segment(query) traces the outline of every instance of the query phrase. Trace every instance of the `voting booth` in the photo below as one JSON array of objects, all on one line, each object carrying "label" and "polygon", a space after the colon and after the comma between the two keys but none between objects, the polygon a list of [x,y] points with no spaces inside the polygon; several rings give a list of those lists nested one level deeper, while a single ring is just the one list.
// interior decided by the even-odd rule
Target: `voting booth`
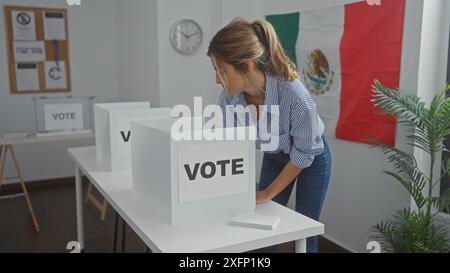
[{"label": "voting booth", "polygon": [[41,96],[41,97],[32,97],[34,103],[35,113],[36,134],[38,137],[55,134],[66,134],[75,133],[92,132],[92,105],[95,97],[84,97],[62,96],[49,97]]},{"label": "voting booth", "polygon": [[166,118],[170,117],[171,108],[150,108],[150,102],[134,102],[130,103],[119,103],[95,104],[94,108],[95,116],[95,125],[96,147],[97,160],[102,163],[106,170],[115,172],[122,171],[129,171],[131,168],[131,153],[130,140],[133,138],[130,130],[130,122],[134,120],[158,118]]},{"label": "voting booth", "polygon": [[[256,135],[255,128],[251,127],[216,129],[221,132],[232,134],[238,132],[247,133],[247,137],[242,140],[175,140],[171,134],[172,125],[179,119],[159,119],[153,120],[132,121],[131,126],[133,137],[131,141],[133,189],[138,198],[144,198],[151,202],[152,207],[142,209],[150,210],[164,221],[171,224],[181,224],[222,215],[232,217],[235,213],[253,212],[255,208],[255,143],[250,134]],[[209,130],[200,129],[190,131],[198,135],[205,133]]]}]

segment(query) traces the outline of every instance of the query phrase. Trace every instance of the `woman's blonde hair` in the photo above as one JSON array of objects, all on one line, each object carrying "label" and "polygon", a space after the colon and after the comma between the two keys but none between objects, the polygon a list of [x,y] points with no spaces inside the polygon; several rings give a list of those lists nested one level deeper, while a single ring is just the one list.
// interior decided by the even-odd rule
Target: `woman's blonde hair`
[{"label": "woman's blonde hair", "polygon": [[243,71],[244,69],[243,63],[249,60],[254,62],[259,70],[265,72],[277,75],[286,80],[294,80],[299,79],[295,64],[289,59],[282,46],[272,25],[266,21],[261,19],[250,22],[243,19],[233,20],[233,21],[218,32],[211,41],[207,53],[209,57],[214,57],[222,61],[232,65],[238,70]]}]

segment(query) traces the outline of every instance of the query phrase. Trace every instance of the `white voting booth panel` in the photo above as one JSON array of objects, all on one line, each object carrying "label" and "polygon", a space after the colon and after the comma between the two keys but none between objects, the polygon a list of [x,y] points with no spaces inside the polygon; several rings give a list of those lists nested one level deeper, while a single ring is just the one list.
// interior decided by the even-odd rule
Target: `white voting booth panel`
[{"label": "white voting booth panel", "polygon": [[[134,121],[130,124],[133,137],[131,141],[133,189],[138,198],[146,198],[152,205],[148,208],[144,208],[152,211],[166,222],[173,224],[185,223],[219,215],[229,215],[230,218],[237,213],[255,211],[255,142],[248,137],[243,140],[174,140],[171,136],[171,125],[178,119],[159,119],[157,120]],[[250,131],[255,134],[254,128],[238,128],[216,129],[221,131],[226,130],[232,133],[237,131],[246,132]]]},{"label": "white voting booth panel", "polygon": [[113,103],[95,104],[94,107],[95,138],[96,140],[96,154],[98,162],[104,162],[110,165],[111,159],[111,151],[110,128],[110,112],[114,111],[130,109],[141,109],[150,108],[150,102],[131,102],[129,103]]},{"label": "white voting booth panel", "polygon": [[103,104],[95,104],[96,149],[97,158],[108,171],[118,172],[119,171],[129,171],[131,168],[131,154],[130,139],[132,138],[130,128],[130,121],[134,120],[158,118],[166,118],[170,117],[171,108],[149,108],[151,103],[146,102],[142,103],[125,103]]}]

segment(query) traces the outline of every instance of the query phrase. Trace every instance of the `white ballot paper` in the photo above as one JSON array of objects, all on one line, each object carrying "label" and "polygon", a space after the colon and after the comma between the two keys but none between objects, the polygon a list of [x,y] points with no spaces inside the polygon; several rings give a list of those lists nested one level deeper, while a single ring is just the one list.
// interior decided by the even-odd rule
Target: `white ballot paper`
[{"label": "white ballot paper", "polygon": [[39,90],[38,68],[36,63],[16,63],[16,79],[17,91],[34,91]]},{"label": "white ballot paper", "polygon": [[45,40],[66,40],[65,22],[64,18],[64,14],[61,12],[44,12],[43,15]]},{"label": "white ballot paper", "polygon": [[45,64],[45,73],[46,85],[46,89],[63,89],[67,88],[66,71],[65,62],[63,61],[59,61],[58,64],[54,61],[46,61]]},{"label": "white ballot paper", "polygon": [[34,42],[14,42],[13,45],[14,53],[14,57],[16,62],[40,62],[45,61],[45,47],[44,42],[38,41]]},{"label": "white ballot paper", "polygon": [[251,212],[252,213],[243,213],[235,215],[229,222],[230,225],[234,225],[239,226],[253,228],[269,230],[275,230],[280,222],[280,218],[278,217]]},{"label": "white ballot paper", "polygon": [[12,17],[11,17],[13,29],[13,40],[36,40],[36,34],[35,21],[34,12],[26,11],[22,11],[16,10],[11,13]]}]

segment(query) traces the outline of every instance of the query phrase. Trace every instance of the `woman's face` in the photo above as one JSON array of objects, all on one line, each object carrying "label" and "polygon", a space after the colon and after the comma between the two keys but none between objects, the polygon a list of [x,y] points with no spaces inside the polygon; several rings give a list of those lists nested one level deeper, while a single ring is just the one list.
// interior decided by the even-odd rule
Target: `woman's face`
[{"label": "woman's face", "polygon": [[216,83],[222,85],[226,93],[230,95],[237,95],[245,90],[246,80],[244,76],[241,72],[237,70],[231,65],[227,63],[223,62],[219,60],[214,57],[211,57],[212,63],[215,69],[216,73]]}]

